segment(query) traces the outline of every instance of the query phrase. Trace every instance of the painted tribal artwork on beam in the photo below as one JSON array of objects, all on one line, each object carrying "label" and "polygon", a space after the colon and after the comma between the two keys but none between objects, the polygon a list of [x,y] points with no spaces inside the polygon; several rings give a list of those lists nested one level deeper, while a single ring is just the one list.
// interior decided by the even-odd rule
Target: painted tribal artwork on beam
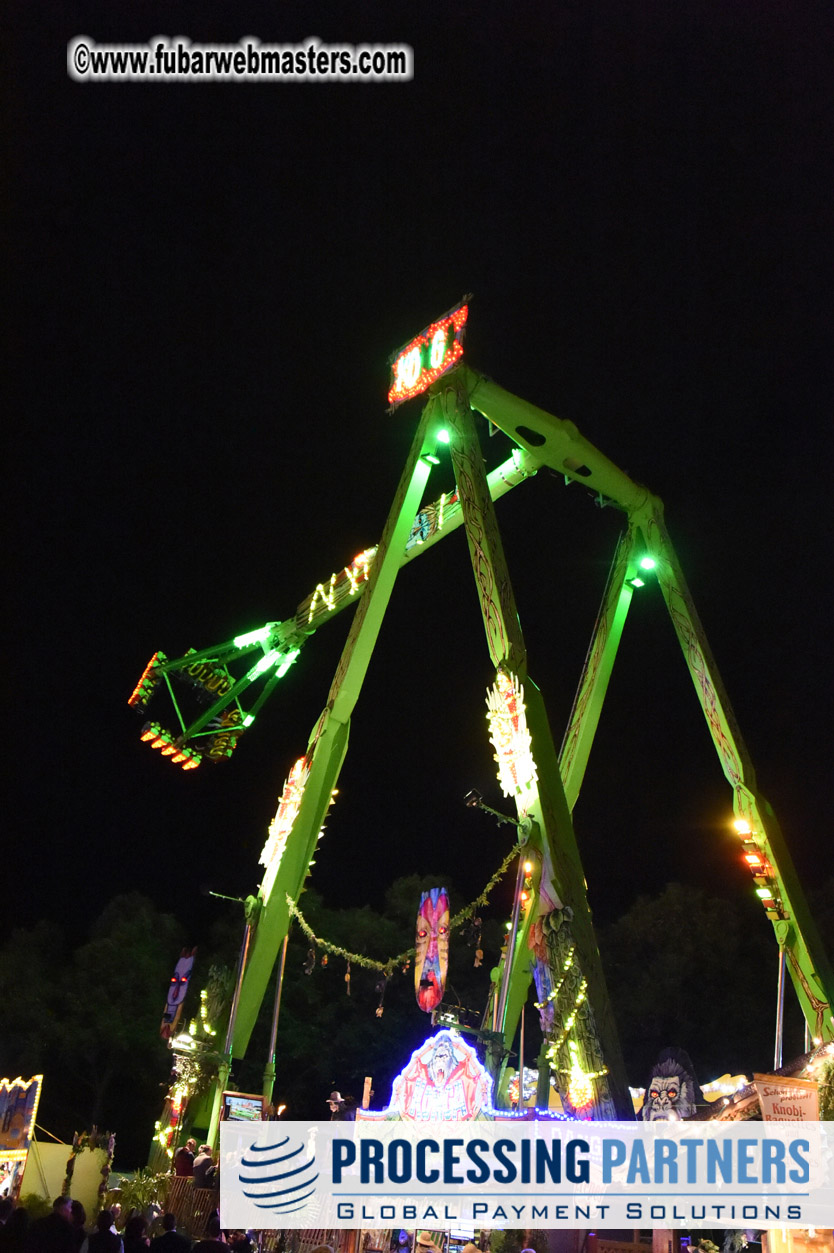
[{"label": "painted tribal artwork on beam", "polygon": [[448,968],[450,920],[449,898],[445,887],[438,887],[422,894],[417,916],[415,946],[415,992],[420,1008],[429,1013],[439,1005],[443,999]]}]

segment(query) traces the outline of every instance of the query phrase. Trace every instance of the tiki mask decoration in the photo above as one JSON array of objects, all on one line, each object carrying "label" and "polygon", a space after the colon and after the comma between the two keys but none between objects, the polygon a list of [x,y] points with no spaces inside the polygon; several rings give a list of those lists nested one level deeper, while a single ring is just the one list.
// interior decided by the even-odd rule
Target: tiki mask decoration
[{"label": "tiki mask decoration", "polygon": [[448,893],[441,887],[422,894],[416,924],[415,991],[419,1007],[426,1012],[431,1012],[439,1005],[443,997],[448,966],[449,933],[450,925]]},{"label": "tiki mask decoration", "polygon": [[160,1034],[163,1039],[170,1040],[175,1035],[180,1018],[187,989],[197,950],[183,948],[170,981],[166,1005],[160,1028]]}]

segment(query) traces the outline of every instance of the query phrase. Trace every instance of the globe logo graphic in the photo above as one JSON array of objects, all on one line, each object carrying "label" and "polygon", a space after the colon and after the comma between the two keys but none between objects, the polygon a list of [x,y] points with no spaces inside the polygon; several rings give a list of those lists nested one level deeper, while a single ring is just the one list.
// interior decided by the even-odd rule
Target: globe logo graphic
[{"label": "globe logo graphic", "polygon": [[315,1191],[317,1176],[315,1153],[303,1143],[293,1148],[288,1136],[277,1143],[266,1146],[251,1144],[241,1160],[238,1177],[245,1196],[258,1208],[268,1210],[282,1216],[301,1210]]}]

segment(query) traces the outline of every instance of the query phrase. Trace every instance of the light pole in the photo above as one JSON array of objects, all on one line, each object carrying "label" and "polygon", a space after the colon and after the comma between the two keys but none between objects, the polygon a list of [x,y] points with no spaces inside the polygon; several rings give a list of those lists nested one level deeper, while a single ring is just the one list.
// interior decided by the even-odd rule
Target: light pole
[{"label": "light pole", "polygon": [[228,1082],[232,1064],[232,1049],[235,1025],[243,978],[245,972],[251,939],[262,904],[259,898],[252,896],[241,898],[230,897],[208,890],[206,894],[224,899],[233,900],[243,904],[245,912],[245,926],[239,956],[236,977],[222,1059],[219,1066],[207,1140],[213,1150],[217,1148],[219,1140],[219,1126],[222,1108],[222,1095]]},{"label": "light pole", "polygon": [[289,930],[284,939],[277,979],[269,1046],[267,1060],[263,1080],[263,1095],[265,1107],[271,1105],[276,1074],[275,1065],[277,1032],[279,1017],[284,973],[289,935]]}]

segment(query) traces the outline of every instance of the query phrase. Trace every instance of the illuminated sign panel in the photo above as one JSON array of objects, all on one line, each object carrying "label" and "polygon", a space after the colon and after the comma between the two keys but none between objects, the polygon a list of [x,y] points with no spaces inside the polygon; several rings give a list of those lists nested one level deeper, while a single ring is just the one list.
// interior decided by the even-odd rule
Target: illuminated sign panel
[{"label": "illuminated sign panel", "polygon": [[479,1060],[476,1051],[457,1031],[443,1029],[427,1039],[412,1055],[406,1066],[394,1080],[390,1104],[384,1111],[356,1110],[356,1120],[374,1122],[398,1120],[409,1121],[466,1121],[476,1119],[493,1119],[495,1112],[492,1107],[492,1079]]},{"label": "illuminated sign panel", "polygon": [[26,1159],[35,1123],[43,1076],[38,1075],[29,1080],[0,1078],[0,1158],[15,1161]]},{"label": "illuminated sign panel", "polygon": [[455,365],[463,355],[462,338],[468,314],[468,305],[464,303],[429,326],[391,358],[391,382],[388,394],[389,403],[392,408],[428,389],[436,380]]}]

